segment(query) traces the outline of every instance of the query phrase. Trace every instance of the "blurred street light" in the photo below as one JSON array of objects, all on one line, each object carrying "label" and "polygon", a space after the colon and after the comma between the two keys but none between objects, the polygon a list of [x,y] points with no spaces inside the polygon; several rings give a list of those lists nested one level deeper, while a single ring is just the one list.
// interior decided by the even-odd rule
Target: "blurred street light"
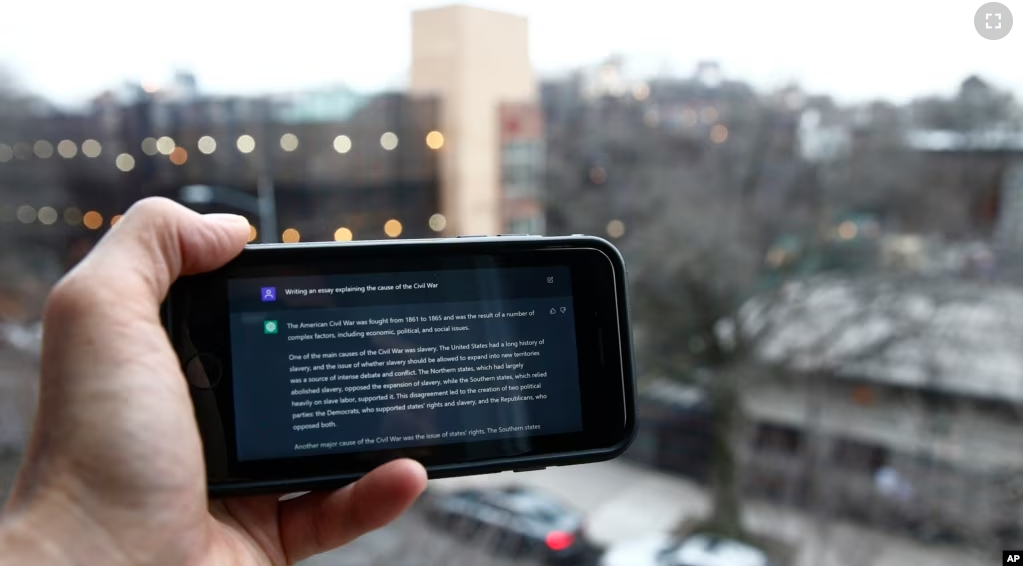
[{"label": "blurred street light", "polygon": [[711,128],[710,133],[710,138],[713,143],[719,144],[723,143],[727,140],[728,136],[728,131],[727,127],[721,124],[717,124]]},{"label": "blurred street light", "polygon": [[333,145],[334,149],[339,153],[344,154],[351,150],[352,146],[351,140],[348,136],[344,135],[340,135],[335,138]]},{"label": "blurred street light", "polygon": [[156,140],[156,148],[158,152],[164,155],[170,155],[176,146],[175,140],[168,136],[164,136]]},{"label": "blurred street light", "polygon": [[37,214],[35,208],[29,205],[22,205],[17,210],[16,217],[17,215],[18,220],[25,224],[29,224],[35,221]]},{"label": "blurred street light", "polygon": [[134,157],[126,153],[121,153],[115,160],[115,164],[118,169],[123,172],[128,172],[132,170],[135,166],[135,162]]},{"label": "blurred street light", "polygon": [[159,151],[158,147],[158,143],[156,139],[152,137],[146,137],[141,143],[141,148],[143,152],[148,156],[152,156],[156,155]]},{"label": "blurred street light", "polygon": [[610,237],[615,238],[620,238],[625,234],[626,228],[625,224],[621,220],[615,219],[609,222],[606,227],[607,232]]},{"label": "blurred street light", "polygon": [[445,142],[443,134],[440,132],[435,130],[428,133],[425,140],[428,147],[433,150],[438,150],[442,148]]},{"label": "blurred street light", "polygon": [[102,226],[103,218],[101,214],[95,211],[88,211],[83,217],[83,224],[88,228],[92,230],[96,230]]},{"label": "blurred street light", "polygon": [[212,136],[204,135],[198,141],[197,145],[200,152],[207,155],[212,154],[216,149],[217,145],[215,140]]},{"label": "blurred street light", "polygon": [[82,222],[82,212],[78,208],[74,207],[70,207],[64,210],[64,219],[67,224],[73,226],[77,225]]},{"label": "blurred street light", "polygon": [[93,139],[87,139],[82,144],[81,148],[84,155],[89,158],[96,158],[102,153],[102,147],[100,143]]},{"label": "blurred street light", "polygon": [[73,158],[77,154],[78,150],[77,145],[73,141],[65,139],[60,142],[57,147],[57,152],[63,157],[67,159]]},{"label": "blurred street light", "polygon": [[395,219],[390,219],[385,223],[384,228],[386,234],[390,237],[394,238],[399,236],[402,232],[402,226],[401,222]]},{"label": "blurred street light", "polygon": [[447,220],[445,216],[439,213],[435,213],[429,218],[428,223],[432,231],[439,232],[443,231],[447,225]]},{"label": "blurred street light", "polygon": [[43,159],[47,159],[53,155],[54,151],[53,145],[48,140],[40,140],[34,143],[33,150],[37,157]]},{"label": "blurred street light", "polygon": [[236,146],[240,152],[246,154],[250,153],[254,151],[256,146],[255,139],[251,136],[246,134],[241,136],[237,139]]},{"label": "blurred street light", "polygon": [[184,147],[175,147],[169,155],[169,160],[175,165],[180,166],[186,163],[188,159],[188,154]]},{"label": "blurred street light", "polygon": [[39,222],[45,225],[52,225],[58,220],[58,214],[54,208],[45,205],[44,207],[40,208],[37,215]]},{"label": "blurred street light", "polygon": [[295,151],[298,147],[299,143],[298,137],[294,134],[290,133],[285,133],[280,140],[280,145],[282,149],[287,152]]}]

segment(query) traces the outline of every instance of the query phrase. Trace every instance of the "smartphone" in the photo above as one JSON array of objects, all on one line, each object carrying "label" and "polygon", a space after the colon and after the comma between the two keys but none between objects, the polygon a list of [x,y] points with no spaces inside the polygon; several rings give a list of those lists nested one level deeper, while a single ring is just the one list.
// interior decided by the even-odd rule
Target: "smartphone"
[{"label": "smartphone", "polygon": [[626,451],[636,432],[636,399],[625,265],[613,245],[597,237],[498,236],[423,240],[252,245],[218,271],[178,279],[163,305],[163,319],[189,385],[205,453],[209,493],[212,497],[267,492],[289,492],[333,488],[352,482],[378,465],[401,456],[419,460],[432,478],[535,469],[608,460]]}]

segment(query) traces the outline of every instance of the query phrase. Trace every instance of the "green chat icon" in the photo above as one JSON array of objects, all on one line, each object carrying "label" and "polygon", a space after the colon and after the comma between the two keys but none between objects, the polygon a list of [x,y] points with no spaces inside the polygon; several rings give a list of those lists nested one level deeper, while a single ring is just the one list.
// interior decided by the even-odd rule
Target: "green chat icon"
[{"label": "green chat icon", "polygon": [[273,320],[266,320],[263,325],[265,334],[278,334],[278,325],[277,321]]}]

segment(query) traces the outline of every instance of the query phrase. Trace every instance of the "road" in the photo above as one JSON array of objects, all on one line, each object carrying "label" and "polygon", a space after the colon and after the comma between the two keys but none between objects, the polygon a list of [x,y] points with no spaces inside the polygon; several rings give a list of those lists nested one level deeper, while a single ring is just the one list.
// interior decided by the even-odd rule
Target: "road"
[{"label": "road", "polygon": [[[521,473],[507,473],[431,481],[430,490],[443,491],[472,486],[497,486],[515,484],[534,487],[554,495],[585,512],[588,538],[599,545],[610,545],[655,532],[670,531],[682,521],[703,516],[707,510],[708,500],[703,488],[684,479],[619,460],[604,463]],[[924,545],[888,534],[841,522],[819,521],[793,510],[751,503],[745,509],[748,526],[754,531],[786,542],[796,549],[795,566],[981,566],[992,563],[992,556],[978,556],[956,548]],[[307,562],[304,566],[392,565],[398,566],[525,565],[532,562],[514,562],[494,555],[479,547],[451,537],[431,528],[420,513],[413,512],[390,527],[356,541],[348,547]]]},{"label": "road", "polygon": [[493,552],[487,539],[468,541],[457,538],[433,527],[419,508],[414,509],[389,526],[360,538],[341,549],[320,555],[302,562],[300,566],[541,566],[539,561],[527,558],[515,559]]}]

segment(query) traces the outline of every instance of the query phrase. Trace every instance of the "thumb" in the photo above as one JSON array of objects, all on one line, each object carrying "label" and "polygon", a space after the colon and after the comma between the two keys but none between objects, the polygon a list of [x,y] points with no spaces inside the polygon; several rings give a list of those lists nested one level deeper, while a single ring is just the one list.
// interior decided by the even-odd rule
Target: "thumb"
[{"label": "thumb", "polygon": [[249,222],[241,216],[226,214],[201,215],[168,199],[148,197],[132,206],[86,258],[68,274],[67,283],[80,283],[91,289],[94,296],[102,291],[103,296],[143,301],[156,309],[165,296],[169,287],[178,276],[213,270],[223,265],[239,254],[244,247],[249,235]]}]

